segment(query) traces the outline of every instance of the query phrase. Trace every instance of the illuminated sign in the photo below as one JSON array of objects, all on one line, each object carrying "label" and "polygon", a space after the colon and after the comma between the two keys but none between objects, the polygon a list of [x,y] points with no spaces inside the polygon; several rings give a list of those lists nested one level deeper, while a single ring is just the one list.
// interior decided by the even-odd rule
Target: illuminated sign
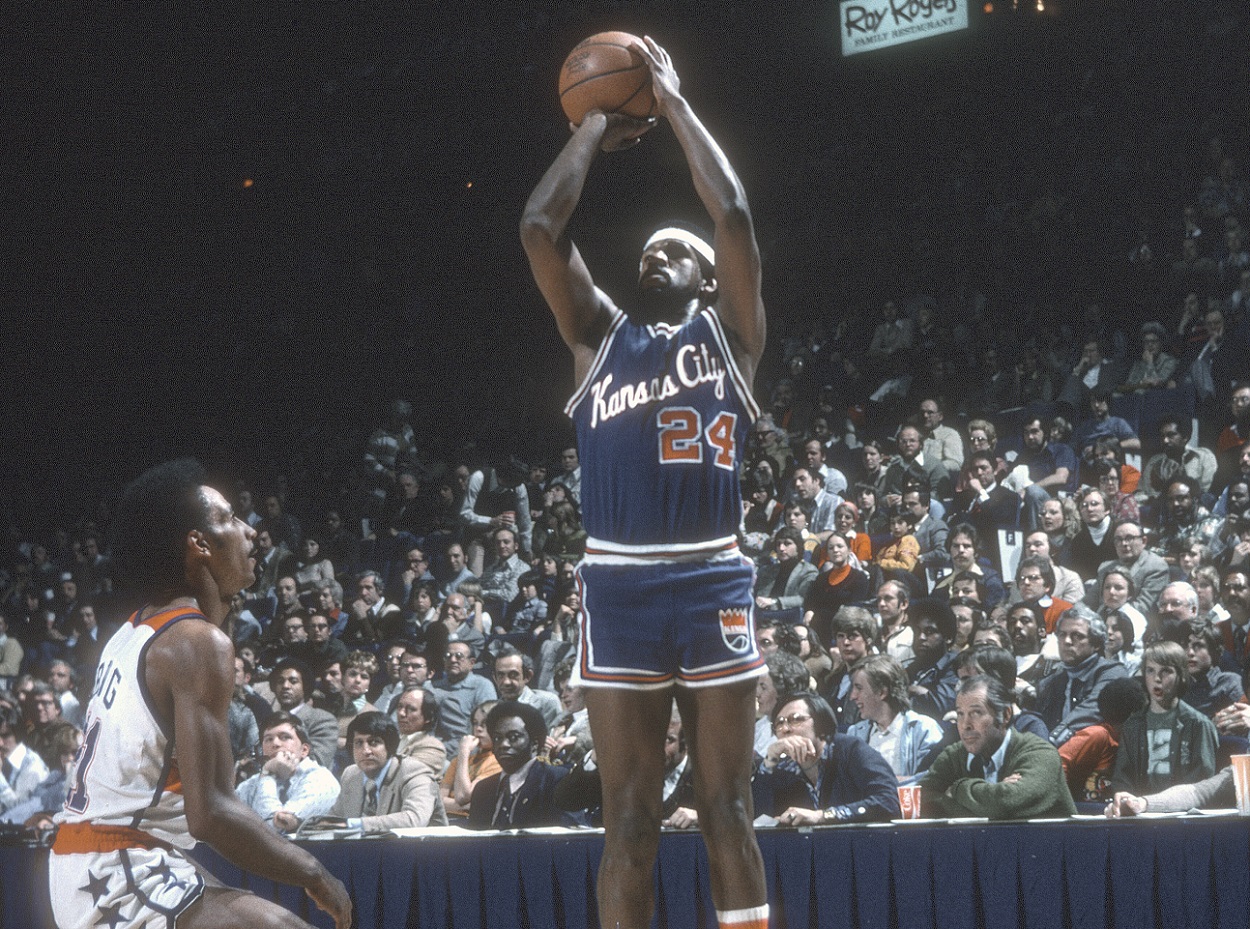
[{"label": "illuminated sign", "polygon": [[968,0],[841,0],[839,15],[842,55],[846,56],[876,50],[967,28],[968,24]]}]

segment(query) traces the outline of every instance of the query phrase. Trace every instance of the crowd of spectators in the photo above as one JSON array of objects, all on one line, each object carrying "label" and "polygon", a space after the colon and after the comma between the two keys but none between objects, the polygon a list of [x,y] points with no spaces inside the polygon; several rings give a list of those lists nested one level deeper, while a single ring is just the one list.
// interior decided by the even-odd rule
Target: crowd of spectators
[{"label": "crowd of spectators", "polygon": [[[763,411],[743,452],[742,550],[757,561],[757,644],[769,657],[758,705],[756,811],[790,824],[889,818],[898,814],[897,785],[921,784],[927,815],[1063,816],[1085,802],[1131,812],[1227,795],[1227,757],[1246,751],[1250,720],[1245,681],[1250,650],[1250,161],[1243,139],[1209,132],[1176,140],[1178,171],[1142,209],[1166,220],[1142,224],[1100,267],[1125,289],[1122,302],[1036,300],[1022,257],[1031,241],[1049,248],[1086,214],[1053,188],[997,187],[978,199],[961,186],[976,173],[976,157],[934,190],[935,202],[980,203],[996,279],[981,288],[962,273],[928,278],[937,261],[905,287],[880,273],[873,300],[803,314],[786,307],[757,391]],[[414,424],[412,405],[397,399],[343,474],[318,481],[314,467],[234,486],[235,511],[258,529],[257,581],[233,605],[237,695],[230,719],[241,795],[277,828],[291,833],[318,821],[361,833],[458,821],[475,828],[595,822],[593,741],[579,691],[568,684],[579,635],[575,566],[584,549],[577,450],[570,446],[438,449]],[[0,811],[9,822],[40,821],[65,793],[103,641],[126,616],[109,572],[107,499],[78,525],[18,530],[0,568]],[[664,821],[679,828],[696,825],[679,720],[674,718]],[[823,214],[815,204],[765,244],[766,258],[809,236]],[[1067,190],[1090,194],[1100,169],[1071,165]],[[775,263],[797,300],[793,264]]]}]

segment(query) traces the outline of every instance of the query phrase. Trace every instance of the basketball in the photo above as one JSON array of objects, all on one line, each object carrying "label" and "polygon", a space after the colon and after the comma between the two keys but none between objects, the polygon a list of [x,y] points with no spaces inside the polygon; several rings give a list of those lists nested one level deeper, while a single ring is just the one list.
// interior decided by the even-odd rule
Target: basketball
[{"label": "basketball", "polygon": [[656,104],[652,91],[650,71],[646,62],[634,47],[643,45],[641,40],[628,33],[614,31],[595,34],[582,41],[572,50],[562,66],[559,83],[560,101],[565,114],[573,124],[579,125],[588,111],[596,108],[606,112],[620,112],[632,117],[645,118],[654,115]]}]

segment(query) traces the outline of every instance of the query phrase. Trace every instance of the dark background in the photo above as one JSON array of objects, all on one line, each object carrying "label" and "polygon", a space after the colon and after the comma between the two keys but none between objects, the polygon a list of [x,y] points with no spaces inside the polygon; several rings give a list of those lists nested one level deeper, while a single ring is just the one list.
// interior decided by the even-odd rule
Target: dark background
[{"label": "dark background", "polygon": [[[554,456],[567,434],[560,409],[572,386],[570,361],[524,265],[515,228],[528,193],[568,135],[555,92],[559,63],[578,39],[605,28],[652,34],[673,53],[687,95],[729,154],[748,188],[764,255],[772,364],[782,339],[817,317],[867,319],[883,296],[931,291],[949,320],[964,314],[972,291],[984,293],[1005,340],[1035,317],[1061,321],[1092,299],[1129,318],[1157,312],[1162,298],[1116,272],[1138,231],[1178,241],[1178,205],[1193,195],[1205,138],[1213,132],[1244,146],[1250,45],[1239,3],[1060,3],[1042,13],[973,9],[969,31],[841,60],[832,3],[519,2],[466,4],[4,3],[0,25],[3,371],[0,499],[24,528],[88,517],[94,502],[158,459],[188,452],[260,482],[281,471],[306,483],[340,480],[393,396],[413,400],[419,439],[446,459],[467,441],[532,457]],[[663,126],[632,151],[600,159],[572,230],[603,288],[626,300],[648,223],[699,210],[680,151]],[[994,212],[1054,195],[1063,207],[1004,235]]]}]

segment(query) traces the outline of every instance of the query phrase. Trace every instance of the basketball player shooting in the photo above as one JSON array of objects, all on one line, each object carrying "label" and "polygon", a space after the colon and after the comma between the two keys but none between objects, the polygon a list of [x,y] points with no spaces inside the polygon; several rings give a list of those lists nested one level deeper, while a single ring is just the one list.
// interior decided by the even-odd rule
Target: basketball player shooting
[{"label": "basketball player shooting", "polygon": [[121,499],[113,525],[113,557],[119,581],[148,600],[110,640],[102,652],[73,775],[49,863],[49,882],[55,920],[60,929],[171,927],[198,929],[263,926],[272,929],[310,929],[308,923],[271,901],[223,885],[197,867],[185,853],[198,840],[207,842],[227,860],[257,875],[301,887],[334,918],[337,929],[350,927],[352,904],[344,886],[316,858],[278,834],[236,796],[227,714],[234,683],[234,650],[223,628],[233,596],[253,581],[255,530],[236,515],[221,494],[205,484],[203,469],[186,458],[152,468],[130,485]]},{"label": "basketball player shooting", "polygon": [[578,574],[583,593],[582,637],[574,682],[584,686],[603,784],[605,845],[597,886],[601,926],[627,929],[649,927],[654,906],[652,869],[659,842],[665,739],[674,698],[680,708],[693,767],[699,822],[708,850],[712,894],[720,927],[763,929],[769,920],[762,861],[754,836],[750,790],[755,679],[765,671],[753,637],[752,566],[736,549],[741,505],[737,466],[747,428],[758,412],[750,388],[766,340],[759,255],[744,189],[726,157],[680,93],[678,76],[668,53],[648,37],[638,49],[648,64],[659,116],[671,125],[689,164],[695,188],[715,226],[712,238],[675,223],[656,231],[642,249],[637,294],[625,313],[598,289],[566,229],[597,153],[633,146],[656,122],[592,110],[582,121],[528,200],[520,230],[532,272],[573,355],[578,388],[566,408],[577,429],[584,523],[590,538]]}]

